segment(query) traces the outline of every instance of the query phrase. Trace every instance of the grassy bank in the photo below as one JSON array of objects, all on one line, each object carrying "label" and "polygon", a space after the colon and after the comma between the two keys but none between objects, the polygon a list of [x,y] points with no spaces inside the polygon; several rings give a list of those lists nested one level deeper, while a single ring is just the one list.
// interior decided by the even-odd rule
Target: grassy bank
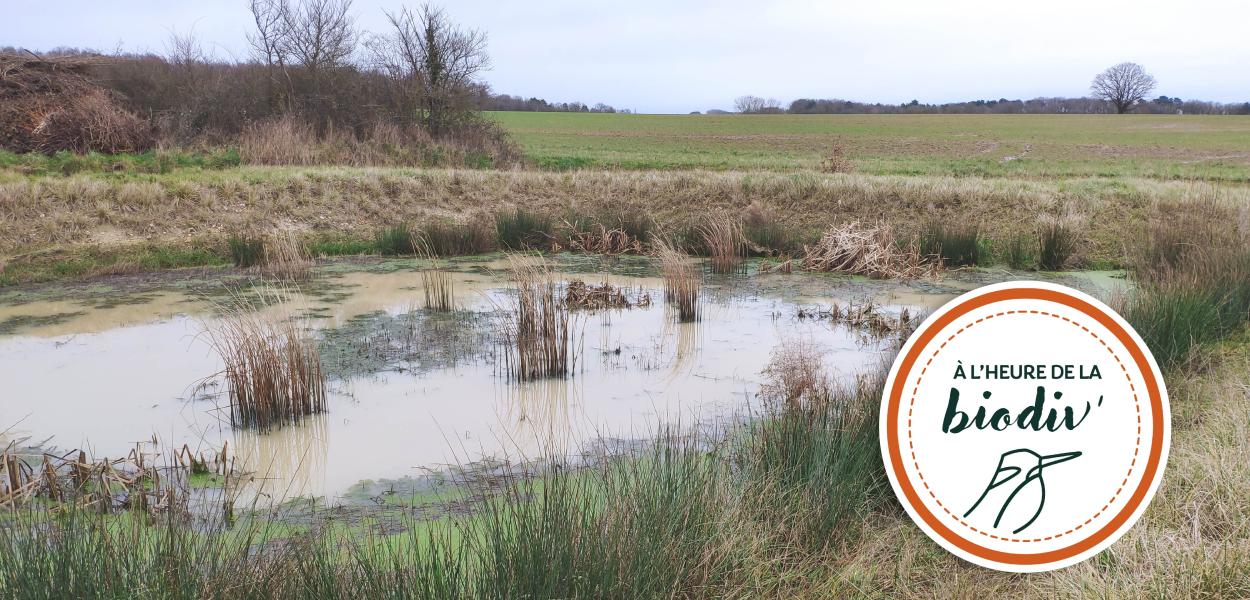
[{"label": "grassy bank", "polygon": [[1250,182],[1250,117],[1232,116],[1118,115],[645,115],[503,112],[490,114],[519,142],[528,161],[547,169],[609,168],[620,169],[817,170],[837,145],[842,147],[854,170],[873,175],[907,175],[1054,178],[1087,177],[1132,177]]},{"label": "grassy bank", "polygon": [[903,236],[921,235],[937,221],[975,228],[991,252],[1007,255],[1021,236],[1033,236],[1046,223],[1061,219],[1073,227],[1078,264],[1105,266],[1124,264],[1124,242],[1133,238],[1164,202],[1220,201],[1232,204],[1250,203],[1250,190],[1197,183],[1090,179],[1051,181],[894,176],[693,172],[582,172],[566,174],[542,172],[387,169],[245,167],[223,170],[188,170],[165,174],[110,174],[40,177],[0,171],[0,256],[9,282],[78,274],[100,269],[209,264],[224,262],[229,237],[250,231],[293,229],[319,254],[366,252],[380,230],[396,225],[475,224],[500,232],[505,243],[513,233],[498,229],[500,214],[530,214],[550,228],[573,227],[588,220],[639,231],[646,228],[685,236],[709,214],[742,220],[758,241],[792,249],[817,240],[830,226],[847,222],[888,223]]}]

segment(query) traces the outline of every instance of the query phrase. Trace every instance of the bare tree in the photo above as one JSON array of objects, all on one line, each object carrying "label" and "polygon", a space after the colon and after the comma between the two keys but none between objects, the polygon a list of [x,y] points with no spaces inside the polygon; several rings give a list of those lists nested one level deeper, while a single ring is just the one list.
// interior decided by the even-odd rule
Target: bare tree
[{"label": "bare tree", "polygon": [[478,74],[489,68],[490,63],[486,48],[486,33],[473,29],[463,29],[451,22],[441,9],[424,4],[414,12],[405,7],[396,13],[385,12],[393,30],[388,35],[375,38],[371,44],[380,67],[404,90],[417,110],[419,118],[434,137],[443,134],[458,119],[471,112],[470,100],[480,87],[476,80]]},{"label": "bare tree", "polygon": [[302,67],[310,82],[314,112],[321,118],[326,114],[324,84],[329,72],[348,64],[356,49],[358,36],[350,10],[353,0],[300,0],[282,11],[283,19],[283,49]]},{"label": "bare tree", "polygon": [[745,95],[735,99],[734,104],[736,112],[747,114],[772,113],[782,112],[780,102],[772,98],[766,99],[751,95]]},{"label": "bare tree", "polygon": [[[292,79],[287,69],[288,43],[289,36],[286,26],[289,21],[290,6],[287,0],[250,0],[249,7],[257,30],[247,34],[255,58],[267,66],[268,76],[266,84],[267,101],[272,109],[278,103],[274,88],[276,84],[285,84],[288,103],[294,92]],[[277,81],[280,74],[282,81]]]},{"label": "bare tree", "polygon": [[1118,113],[1123,114],[1139,102],[1156,87],[1156,80],[1139,65],[1131,62],[1125,62],[1116,65],[1097,75],[1090,86],[1094,96],[1112,103]]}]

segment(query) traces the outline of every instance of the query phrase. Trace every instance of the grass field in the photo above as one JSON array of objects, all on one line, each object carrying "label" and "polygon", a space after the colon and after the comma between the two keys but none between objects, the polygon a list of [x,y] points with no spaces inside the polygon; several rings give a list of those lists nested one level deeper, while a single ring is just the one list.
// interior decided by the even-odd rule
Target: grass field
[{"label": "grass field", "polygon": [[544,169],[574,168],[768,170],[816,169],[835,145],[842,145],[858,171],[870,174],[1024,177],[1119,176],[1250,182],[1250,117],[1228,116],[1094,115],[649,115],[503,112],[491,114],[518,140],[527,158]]}]

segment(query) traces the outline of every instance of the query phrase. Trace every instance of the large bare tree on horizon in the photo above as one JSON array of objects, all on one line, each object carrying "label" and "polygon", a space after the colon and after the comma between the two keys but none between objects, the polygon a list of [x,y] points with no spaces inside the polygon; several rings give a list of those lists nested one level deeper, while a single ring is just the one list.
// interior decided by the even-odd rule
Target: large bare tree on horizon
[{"label": "large bare tree on horizon", "polygon": [[1111,67],[1096,76],[1090,86],[1094,97],[1108,101],[1115,107],[1118,114],[1125,113],[1154,89],[1157,81],[1139,65],[1131,62],[1124,62]]}]

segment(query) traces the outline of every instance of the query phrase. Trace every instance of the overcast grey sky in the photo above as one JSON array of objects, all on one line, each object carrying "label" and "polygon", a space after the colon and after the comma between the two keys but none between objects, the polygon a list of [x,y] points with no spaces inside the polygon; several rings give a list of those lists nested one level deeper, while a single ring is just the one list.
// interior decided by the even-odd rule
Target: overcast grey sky
[{"label": "overcast grey sky", "polygon": [[[660,0],[602,3],[583,0],[529,0],[522,2],[458,0],[440,3],[455,21],[487,31],[493,68],[485,77],[495,91],[559,101],[602,102],[643,112],[680,112],[730,107],[737,95],[751,94],[788,101],[802,96],[896,103],[909,101],[942,102],[982,98],[1086,95],[1094,73],[1128,59],[1142,64],[1160,81],[1156,94],[1229,102],[1250,101],[1250,0],[1046,0],[1038,3],[1003,0],[785,0],[664,2]],[[60,45],[112,49],[163,51],[170,30],[194,31],[208,49],[222,56],[246,56],[245,33],[251,24],[245,0],[187,2],[122,0],[0,1],[0,44],[44,50]],[[382,8],[398,9],[400,0],[356,0],[353,10],[362,29],[383,30]]]}]

